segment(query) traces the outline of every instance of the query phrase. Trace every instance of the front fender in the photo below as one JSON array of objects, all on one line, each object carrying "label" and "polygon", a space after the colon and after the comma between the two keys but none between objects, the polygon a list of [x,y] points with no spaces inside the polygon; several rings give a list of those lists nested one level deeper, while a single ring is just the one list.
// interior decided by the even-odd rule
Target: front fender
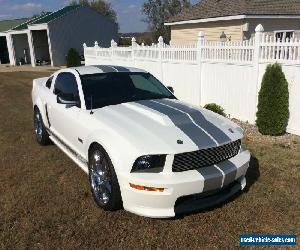
[{"label": "front fender", "polygon": [[101,145],[105,150],[109,156],[116,170],[116,174],[124,172],[130,172],[133,164],[136,159],[139,155],[138,154],[138,149],[127,140],[113,131],[102,129],[98,129],[89,134],[86,139],[86,143],[84,151],[87,159],[88,159],[89,148],[93,143],[97,143]]}]

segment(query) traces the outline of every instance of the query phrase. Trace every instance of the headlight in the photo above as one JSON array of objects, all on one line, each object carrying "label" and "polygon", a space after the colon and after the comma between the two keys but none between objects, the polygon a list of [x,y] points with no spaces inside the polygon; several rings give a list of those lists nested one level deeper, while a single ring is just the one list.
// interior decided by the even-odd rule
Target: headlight
[{"label": "headlight", "polygon": [[138,158],[136,160],[133,165],[131,172],[140,172],[157,173],[162,172],[165,163],[166,155],[146,155]]},{"label": "headlight", "polygon": [[245,144],[241,144],[239,153],[243,153],[242,152],[247,150],[246,145]]},{"label": "headlight", "polygon": [[236,130],[244,136],[244,130],[240,127],[236,127]]}]

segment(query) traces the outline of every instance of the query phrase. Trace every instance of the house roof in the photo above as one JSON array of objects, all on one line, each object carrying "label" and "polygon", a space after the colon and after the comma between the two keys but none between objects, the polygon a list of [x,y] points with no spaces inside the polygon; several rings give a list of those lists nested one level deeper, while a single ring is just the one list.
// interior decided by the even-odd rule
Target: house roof
[{"label": "house roof", "polygon": [[0,32],[3,32],[13,28],[14,27],[23,23],[27,21],[29,19],[25,18],[21,18],[23,19],[6,20],[4,20],[0,21]]},{"label": "house roof", "polygon": [[300,0],[203,0],[198,3],[171,18],[166,21],[170,22],[174,22],[191,20],[212,18],[229,16],[244,15],[300,15]]},{"label": "house roof", "polygon": [[45,13],[39,16],[29,20],[13,28],[13,30],[23,30],[28,28],[28,25],[49,23],[54,20],[67,14],[72,11],[81,7],[80,5],[70,5],[72,6],[67,6],[54,12],[51,12]]}]

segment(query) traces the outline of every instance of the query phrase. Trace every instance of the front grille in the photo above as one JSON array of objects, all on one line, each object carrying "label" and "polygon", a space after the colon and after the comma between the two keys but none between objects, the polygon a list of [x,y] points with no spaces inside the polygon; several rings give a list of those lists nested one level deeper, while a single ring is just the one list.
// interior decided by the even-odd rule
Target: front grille
[{"label": "front grille", "polygon": [[241,139],[233,142],[220,146],[196,151],[178,154],[175,155],[172,167],[172,172],[180,172],[197,169],[204,167],[210,166],[221,162],[236,156],[239,152],[241,144]]}]

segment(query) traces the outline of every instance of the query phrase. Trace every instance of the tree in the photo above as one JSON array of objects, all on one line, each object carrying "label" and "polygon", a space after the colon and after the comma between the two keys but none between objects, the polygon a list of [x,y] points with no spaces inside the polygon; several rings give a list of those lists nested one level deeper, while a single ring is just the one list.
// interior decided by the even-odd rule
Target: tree
[{"label": "tree", "polygon": [[104,0],[72,0],[70,3],[70,5],[79,5],[92,8],[93,9],[96,11],[109,18],[116,23],[117,23],[117,16],[115,10],[114,10],[109,2]]},{"label": "tree", "polygon": [[282,70],[281,65],[276,63],[272,65],[268,65],[265,74],[264,74],[258,99],[258,105],[257,118],[256,123],[260,132],[266,135],[280,135],[285,133],[289,118],[289,96],[288,83]]},{"label": "tree", "polygon": [[170,39],[170,28],[164,25],[165,21],[169,18],[181,12],[182,10],[191,6],[189,0],[147,0],[143,5],[142,11],[146,16],[145,21],[149,23],[150,30],[155,32],[155,39],[162,35],[167,43]]},{"label": "tree", "polygon": [[81,60],[79,55],[76,49],[72,48],[70,49],[69,49],[66,59],[66,63],[67,67],[76,67],[81,65]]}]

